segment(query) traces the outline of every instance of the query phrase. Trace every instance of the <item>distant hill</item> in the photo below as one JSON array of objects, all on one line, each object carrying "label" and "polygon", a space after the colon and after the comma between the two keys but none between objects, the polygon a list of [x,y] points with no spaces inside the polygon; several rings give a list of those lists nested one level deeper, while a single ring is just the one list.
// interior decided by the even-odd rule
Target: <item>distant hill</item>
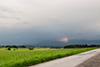
[{"label": "distant hill", "polygon": [[[100,44],[100,40],[69,40],[69,42],[65,42],[53,40],[46,40],[48,41],[44,41],[37,43],[33,44],[29,44],[29,45],[34,46],[56,46],[61,47],[67,45],[82,44],[94,44],[99,45]],[[28,44],[27,43],[27,45],[28,45]]]},{"label": "distant hill", "polygon": [[33,41],[29,42],[23,42],[18,44],[14,44],[14,42],[12,43],[7,42],[3,44],[0,45],[19,45],[32,46],[55,46],[62,47],[66,45],[70,45],[83,44],[93,44],[100,45],[100,40],[86,40],[82,39],[80,40],[72,39],[74,40],[70,40],[67,42],[60,41],[54,40],[48,40],[36,42]]},{"label": "distant hill", "polygon": [[100,44],[100,40],[69,40],[68,44]]}]

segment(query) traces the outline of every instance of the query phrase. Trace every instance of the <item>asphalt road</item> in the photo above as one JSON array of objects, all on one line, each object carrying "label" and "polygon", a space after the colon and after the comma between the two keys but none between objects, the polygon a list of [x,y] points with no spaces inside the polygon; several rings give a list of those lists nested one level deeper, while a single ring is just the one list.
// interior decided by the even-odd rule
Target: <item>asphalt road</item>
[{"label": "asphalt road", "polygon": [[100,54],[99,54],[95,56],[94,56],[91,58],[85,61],[77,66],[75,67],[100,67]]},{"label": "asphalt road", "polygon": [[99,54],[100,53],[100,49],[96,49],[94,50],[93,50],[85,52],[75,55],[63,58],[54,60],[47,62],[35,65],[31,66],[28,67],[75,67],[81,64],[85,61]]}]

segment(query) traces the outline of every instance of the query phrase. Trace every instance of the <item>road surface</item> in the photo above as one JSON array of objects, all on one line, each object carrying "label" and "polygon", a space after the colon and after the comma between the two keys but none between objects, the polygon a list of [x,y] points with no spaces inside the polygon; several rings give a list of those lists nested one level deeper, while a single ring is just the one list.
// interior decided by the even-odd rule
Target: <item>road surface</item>
[{"label": "road surface", "polygon": [[75,67],[80,64],[94,56],[98,55],[100,53],[100,49],[96,49],[94,50],[93,50],[85,52],[75,55],[63,58],[54,60],[47,62],[46,62],[39,64],[31,66],[28,67]]},{"label": "road surface", "polygon": [[100,54],[99,54],[95,56],[94,56],[91,58],[85,61],[83,62],[85,63],[82,63],[75,67],[100,67]]}]

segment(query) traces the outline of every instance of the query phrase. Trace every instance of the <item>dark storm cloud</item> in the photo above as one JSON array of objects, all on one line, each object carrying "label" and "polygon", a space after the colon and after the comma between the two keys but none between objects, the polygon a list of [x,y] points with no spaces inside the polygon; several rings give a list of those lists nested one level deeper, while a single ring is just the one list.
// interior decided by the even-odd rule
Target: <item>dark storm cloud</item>
[{"label": "dark storm cloud", "polygon": [[13,42],[12,41],[17,43],[21,42],[22,43],[28,43],[33,41],[36,42],[44,40],[54,39],[58,39],[67,37],[70,39],[99,39],[100,34],[100,1],[98,0],[3,0],[1,1],[0,2],[0,40],[5,42],[5,41],[9,42]]}]

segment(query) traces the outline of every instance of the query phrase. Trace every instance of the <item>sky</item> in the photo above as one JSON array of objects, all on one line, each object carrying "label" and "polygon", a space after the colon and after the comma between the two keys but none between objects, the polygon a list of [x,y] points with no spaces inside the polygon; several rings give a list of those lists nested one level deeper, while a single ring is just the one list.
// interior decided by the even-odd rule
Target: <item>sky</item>
[{"label": "sky", "polygon": [[69,39],[78,39],[95,40],[100,39],[100,0],[0,0],[0,44],[22,44],[29,43],[33,42],[33,43],[42,41],[47,40],[58,40],[66,37]]}]

